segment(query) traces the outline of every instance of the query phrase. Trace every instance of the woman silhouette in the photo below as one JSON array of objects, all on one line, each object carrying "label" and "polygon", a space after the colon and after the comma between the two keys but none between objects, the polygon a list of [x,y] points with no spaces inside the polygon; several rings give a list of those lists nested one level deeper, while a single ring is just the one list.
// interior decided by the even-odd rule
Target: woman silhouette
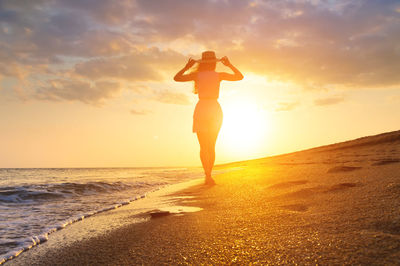
[{"label": "woman silhouette", "polygon": [[[221,80],[235,81],[243,79],[241,72],[232,65],[226,55],[220,59],[216,58],[215,52],[211,51],[204,51],[200,60],[194,60],[190,57],[186,66],[175,75],[174,80],[179,82],[194,81],[194,93],[198,94],[199,100],[195,108],[193,118],[193,132],[197,133],[197,137],[200,145],[200,157],[205,174],[205,184],[210,185],[216,184],[211,175],[212,169],[214,165],[215,157],[215,144],[222,122],[222,110],[217,100],[219,96],[219,89]],[[215,72],[216,65],[219,60],[235,73]],[[192,67],[197,62],[198,66],[196,70],[186,75],[184,73]]]}]

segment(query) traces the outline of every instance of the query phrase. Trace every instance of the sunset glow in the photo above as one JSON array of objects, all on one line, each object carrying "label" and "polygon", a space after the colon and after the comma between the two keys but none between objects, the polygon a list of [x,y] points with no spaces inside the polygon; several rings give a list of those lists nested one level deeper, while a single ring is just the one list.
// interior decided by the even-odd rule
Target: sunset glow
[{"label": "sunset glow", "polygon": [[[193,82],[174,82],[173,77],[186,63],[189,58],[199,59],[203,50],[214,50],[218,58],[228,56],[231,61],[244,75],[243,81],[222,81],[219,101],[225,116],[218,141],[216,163],[273,155],[398,129],[400,113],[399,47],[400,39],[399,1],[266,1],[258,0],[228,1],[224,0],[162,1],[133,0],[127,1],[84,0],[80,1],[20,1],[4,0],[0,7],[0,167],[77,167],[122,166],[200,166],[197,137],[191,131],[197,95],[193,94]],[[230,69],[218,62],[217,71],[230,73]]]},{"label": "sunset glow", "polygon": [[247,154],[250,155],[260,146],[265,142],[268,141],[268,127],[270,127],[269,121],[265,111],[257,107],[254,103],[237,101],[238,102],[227,103],[224,107],[224,120],[219,138],[220,138],[221,145],[226,152],[234,153],[234,156]]}]

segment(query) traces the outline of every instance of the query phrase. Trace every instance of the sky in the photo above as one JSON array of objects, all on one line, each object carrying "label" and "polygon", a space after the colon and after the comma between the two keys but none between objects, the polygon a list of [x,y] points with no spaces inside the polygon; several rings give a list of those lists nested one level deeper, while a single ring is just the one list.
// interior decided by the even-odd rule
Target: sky
[{"label": "sky", "polygon": [[[176,83],[172,78],[185,64],[190,57],[198,59],[204,50],[214,50],[218,57],[226,56],[244,74],[244,79],[236,82],[221,81],[220,101],[224,114],[224,121],[217,143],[216,151],[218,163],[265,157],[400,129],[400,1],[381,0],[355,1],[311,0],[119,0],[0,0],[0,167],[99,167],[200,166],[197,136],[191,132],[193,110],[197,101],[192,82]],[[218,64],[217,71],[231,72],[227,67]]]}]

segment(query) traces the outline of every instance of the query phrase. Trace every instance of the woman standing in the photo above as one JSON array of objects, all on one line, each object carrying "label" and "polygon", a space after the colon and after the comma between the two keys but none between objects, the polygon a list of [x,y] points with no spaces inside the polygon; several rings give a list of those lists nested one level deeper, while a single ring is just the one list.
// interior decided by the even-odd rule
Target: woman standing
[{"label": "woman standing", "polygon": [[[230,62],[226,56],[220,59],[216,58],[215,52],[211,51],[204,51],[200,60],[194,60],[190,58],[186,66],[175,75],[174,80],[179,82],[194,81],[194,93],[198,94],[199,100],[196,105],[193,117],[193,132],[196,133],[200,146],[200,157],[205,174],[205,184],[212,185],[215,183],[211,176],[212,169],[214,165],[215,157],[215,144],[222,122],[222,110],[217,100],[219,96],[219,89],[221,80],[235,81],[243,79],[243,75]],[[234,74],[222,72],[215,72],[217,61],[220,61],[234,72]],[[183,74],[192,67],[195,63],[199,64],[195,71],[188,74]]]}]

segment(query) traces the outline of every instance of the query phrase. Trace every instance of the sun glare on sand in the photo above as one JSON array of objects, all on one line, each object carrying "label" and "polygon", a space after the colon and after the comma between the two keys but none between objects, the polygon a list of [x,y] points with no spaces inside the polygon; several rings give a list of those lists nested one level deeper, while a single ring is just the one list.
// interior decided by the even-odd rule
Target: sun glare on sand
[{"label": "sun glare on sand", "polygon": [[265,111],[264,111],[255,104],[250,102],[237,101],[233,101],[228,103],[224,103],[223,108],[224,119],[219,137],[218,137],[221,144],[227,152],[232,152],[239,153],[242,155],[252,155],[265,140],[269,123],[268,117]]}]

